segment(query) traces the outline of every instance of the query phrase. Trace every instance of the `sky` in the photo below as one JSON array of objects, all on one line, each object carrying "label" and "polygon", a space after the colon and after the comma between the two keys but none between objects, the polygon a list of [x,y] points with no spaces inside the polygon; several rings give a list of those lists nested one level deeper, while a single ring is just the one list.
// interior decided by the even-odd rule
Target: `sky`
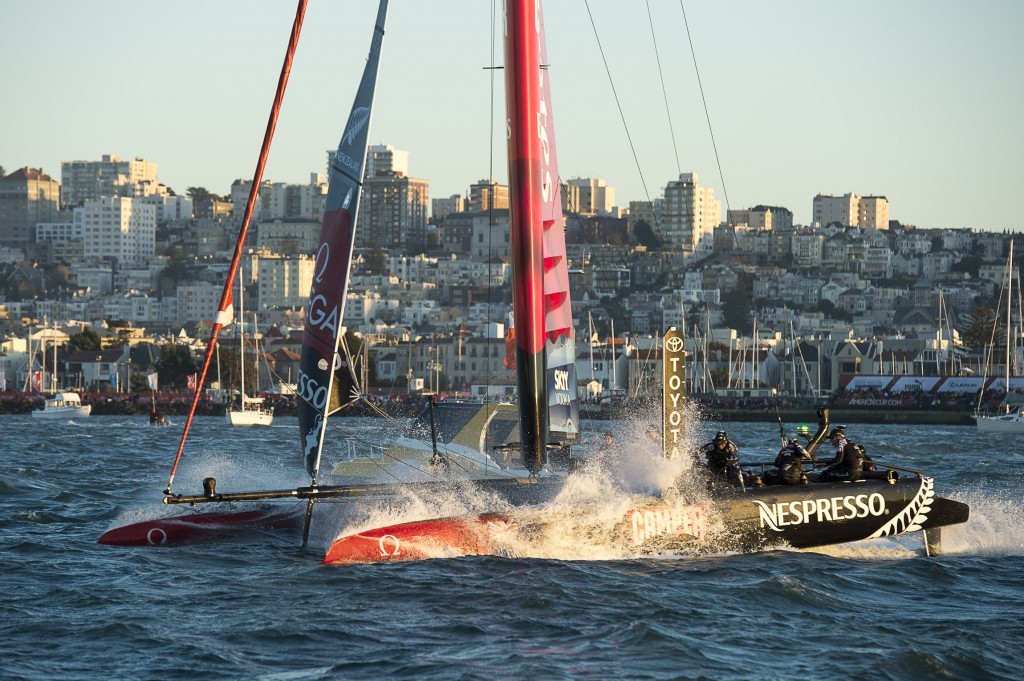
[{"label": "sky", "polygon": [[[891,219],[925,228],[1019,229],[1024,223],[1017,201],[1024,181],[1024,3],[1015,0],[822,2],[808,0],[552,0],[544,8],[560,177],[600,177],[616,190],[616,204],[655,198],[681,172],[696,172],[725,207],[785,206],[800,225],[809,223],[815,194],[886,195]],[[0,0],[0,39],[6,63],[0,74],[0,164],[9,172],[24,166],[40,167],[59,181],[61,161],[143,157],[158,164],[160,181],[182,195],[191,185],[228,195],[232,181],[253,176],[295,9],[295,0],[93,0]],[[492,33],[492,3],[484,0],[391,0],[370,140],[409,151],[409,175],[430,180],[432,198],[467,193],[470,184],[489,177],[505,183],[504,88],[501,72],[485,68],[502,60],[500,13]],[[376,12],[377,0],[311,0],[265,177],[275,182],[306,183],[311,172],[324,172],[327,150],[336,148],[362,72]]]}]

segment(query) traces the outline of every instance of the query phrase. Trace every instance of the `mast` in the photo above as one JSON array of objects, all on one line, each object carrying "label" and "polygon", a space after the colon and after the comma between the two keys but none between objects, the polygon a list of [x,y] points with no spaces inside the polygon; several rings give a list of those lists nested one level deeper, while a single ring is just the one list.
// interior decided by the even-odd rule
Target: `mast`
[{"label": "mast", "polygon": [[232,291],[234,279],[238,269],[267,159],[279,115],[302,25],[308,0],[298,0],[298,5],[267,126],[232,258],[204,358],[203,365],[197,377],[196,388],[164,493],[169,496],[201,394],[221,329],[230,322],[233,315],[232,304]]},{"label": "mast", "polygon": [[521,451],[526,468],[535,475],[544,464],[549,428],[573,438],[578,431],[578,405],[575,371],[575,344],[568,284],[568,276],[550,94],[545,66],[543,23],[539,3],[532,0],[507,0],[505,26],[505,72],[510,204],[510,233]]},{"label": "mast", "polygon": [[239,309],[237,331],[239,338],[239,360],[238,364],[240,369],[240,411],[245,412],[246,397],[244,376],[245,372],[245,348],[243,328],[244,324],[244,293],[243,289],[244,271],[244,266],[240,268],[238,299],[239,297]]},{"label": "mast", "polygon": [[321,459],[326,418],[359,397],[356,378],[347,352],[339,352],[350,265],[355,242],[356,221],[367,152],[369,131],[388,2],[380,0],[369,53],[357,93],[337,150],[331,160],[328,194],[326,200],[306,315],[298,381],[298,413],[302,451],[305,467],[315,486]]},{"label": "mast", "polygon": [[1012,292],[1013,276],[1014,272],[1013,267],[1013,239],[1011,236],[1009,246],[1009,252],[1007,268],[1007,307],[1006,330],[1005,381],[1004,392],[1009,393],[1010,377],[1010,350],[1011,328]]}]

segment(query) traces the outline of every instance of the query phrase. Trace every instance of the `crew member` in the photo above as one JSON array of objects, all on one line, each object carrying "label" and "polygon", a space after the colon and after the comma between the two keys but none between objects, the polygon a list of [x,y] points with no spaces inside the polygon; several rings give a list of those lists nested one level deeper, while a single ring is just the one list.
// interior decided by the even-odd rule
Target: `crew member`
[{"label": "crew member", "polygon": [[711,475],[712,484],[721,481],[744,486],[745,482],[744,476],[739,464],[738,449],[734,443],[730,441],[725,431],[718,431],[712,441],[703,445],[698,451],[698,455],[704,455],[706,468]]},{"label": "crew member", "polygon": [[803,463],[817,460],[794,437],[780,450],[775,460],[776,470],[770,470],[765,473],[766,482],[778,484],[795,485],[806,483],[806,478],[803,473]]},{"label": "crew member", "polygon": [[828,438],[835,448],[835,457],[829,461],[825,462],[826,467],[819,477],[819,481],[845,481],[854,482],[860,479],[865,466],[865,454],[863,448],[847,438],[845,432],[846,426],[841,425],[834,428],[829,434]]},{"label": "crew member", "polygon": [[615,442],[613,433],[609,431],[604,433],[604,439],[598,450],[600,454],[608,454],[617,453],[619,450],[617,443]]}]

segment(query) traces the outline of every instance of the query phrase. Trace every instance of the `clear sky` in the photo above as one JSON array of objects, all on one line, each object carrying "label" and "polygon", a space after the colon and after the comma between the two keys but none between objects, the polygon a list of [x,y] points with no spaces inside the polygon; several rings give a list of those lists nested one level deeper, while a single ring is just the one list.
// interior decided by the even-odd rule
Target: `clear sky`
[{"label": "clear sky", "polygon": [[[798,223],[808,223],[814,194],[886,195],[892,219],[925,227],[1002,230],[1024,227],[1018,202],[1024,179],[1024,6],[1018,0],[821,2],[817,0],[687,0],[685,7],[731,208],[774,205],[789,207]],[[0,164],[9,172],[22,166],[41,167],[59,180],[61,160],[98,160],[103,153],[158,162],[161,181],[180,193],[195,185],[226,195],[234,178],[252,178],[296,3],[292,0],[93,0],[0,0],[0,38],[5,62],[0,74]],[[617,189],[617,204],[656,195],[680,171],[694,171],[726,204],[678,0],[588,0],[551,0],[545,7],[554,115],[561,177],[598,176]],[[470,184],[489,175],[494,147],[493,178],[505,182],[502,72],[495,79],[493,138],[491,107],[491,5],[487,0],[391,0],[370,140],[410,151],[410,175],[431,180],[431,197],[465,194]],[[325,152],[337,145],[368,50],[376,0],[311,0],[266,179],[300,184],[325,167]],[[661,91],[648,4],[668,95]],[[619,115],[611,84],[617,90],[636,158]],[[609,82],[598,46],[599,37],[612,76]],[[501,63],[500,18],[494,60]]]}]

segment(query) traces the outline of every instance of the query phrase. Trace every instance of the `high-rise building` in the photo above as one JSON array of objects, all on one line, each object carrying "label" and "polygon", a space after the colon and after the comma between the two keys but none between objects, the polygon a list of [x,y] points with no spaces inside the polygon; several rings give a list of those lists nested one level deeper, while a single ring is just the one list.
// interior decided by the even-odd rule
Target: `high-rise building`
[{"label": "high-rise building", "polygon": [[825,226],[831,223],[837,223],[844,226],[859,227],[871,231],[878,229],[888,229],[889,211],[887,198],[883,196],[859,196],[853,193],[849,193],[842,196],[825,195],[821,194],[816,195],[813,202],[813,223],[819,226]]},{"label": "high-rise building", "polygon": [[155,254],[156,207],[125,197],[104,197],[98,199],[88,200],[74,210],[75,231],[82,235],[84,257],[93,260],[114,259],[120,266],[141,267]]},{"label": "high-rise building", "polygon": [[105,196],[140,197],[167,193],[166,187],[160,186],[157,179],[158,165],[142,158],[137,158],[130,161],[122,161],[118,155],[103,155],[101,161],[66,161],[61,163],[62,205],[71,207],[79,205],[85,200],[96,199]]},{"label": "high-rise building", "polygon": [[313,280],[315,261],[311,255],[284,256],[278,255],[260,256],[259,262],[258,293],[258,304],[260,308],[285,307],[300,307],[307,304],[310,290]]},{"label": "high-rise building", "polygon": [[659,222],[662,237],[666,245],[690,253],[695,253],[699,250],[711,252],[714,230],[721,220],[721,202],[715,199],[713,189],[699,186],[697,172],[682,173],[677,180],[669,182],[664,191],[664,204],[660,211]]},{"label": "high-rise building", "polygon": [[411,249],[422,247],[426,241],[426,229],[429,199],[429,180],[411,178],[395,174],[365,177],[360,200],[356,246],[363,248],[375,247]]},{"label": "high-rise building", "polygon": [[[261,186],[258,199],[252,218],[252,222],[292,218],[302,218],[321,221],[328,187],[322,174],[312,172],[310,183],[305,185],[264,181]],[[234,219],[240,223],[250,192],[251,180],[239,179],[232,183],[231,192]]]},{"label": "high-rise building", "polygon": [[445,198],[435,198],[431,200],[431,220],[435,222],[442,220],[449,215],[453,213],[463,212],[465,209],[465,201],[461,195],[455,194]]},{"label": "high-rise building", "polygon": [[564,209],[585,214],[592,214],[603,215],[610,214],[615,204],[615,189],[606,185],[604,180],[597,178],[571,178],[566,184],[579,188],[578,204],[576,208],[563,206]]},{"label": "high-rise building", "polygon": [[860,203],[858,212],[859,222],[859,226],[866,230],[888,229],[889,221],[889,207],[887,198],[883,196],[865,196],[860,198]]},{"label": "high-rise building", "polygon": [[395,149],[392,145],[371,145],[368,147],[365,177],[373,177],[392,174],[403,176],[409,176],[409,151]]},{"label": "high-rise building", "polygon": [[759,205],[748,209],[728,210],[728,224],[736,226],[745,225],[756,230],[787,230],[792,228],[793,222],[793,215],[791,211],[783,207]]},{"label": "high-rise building", "polygon": [[29,251],[35,246],[36,224],[54,222],[58,220],[61,185],[40,169],[34,169],[25,167],[15,171],[0,180],[0,245]]},{"label": "high-rise building", "polygon": [[509,190],[508,186],[485,180],[481,180],[470,186],[468,204],[466,208],[469,211],[480,211],[492,209],[509,209]]}]

